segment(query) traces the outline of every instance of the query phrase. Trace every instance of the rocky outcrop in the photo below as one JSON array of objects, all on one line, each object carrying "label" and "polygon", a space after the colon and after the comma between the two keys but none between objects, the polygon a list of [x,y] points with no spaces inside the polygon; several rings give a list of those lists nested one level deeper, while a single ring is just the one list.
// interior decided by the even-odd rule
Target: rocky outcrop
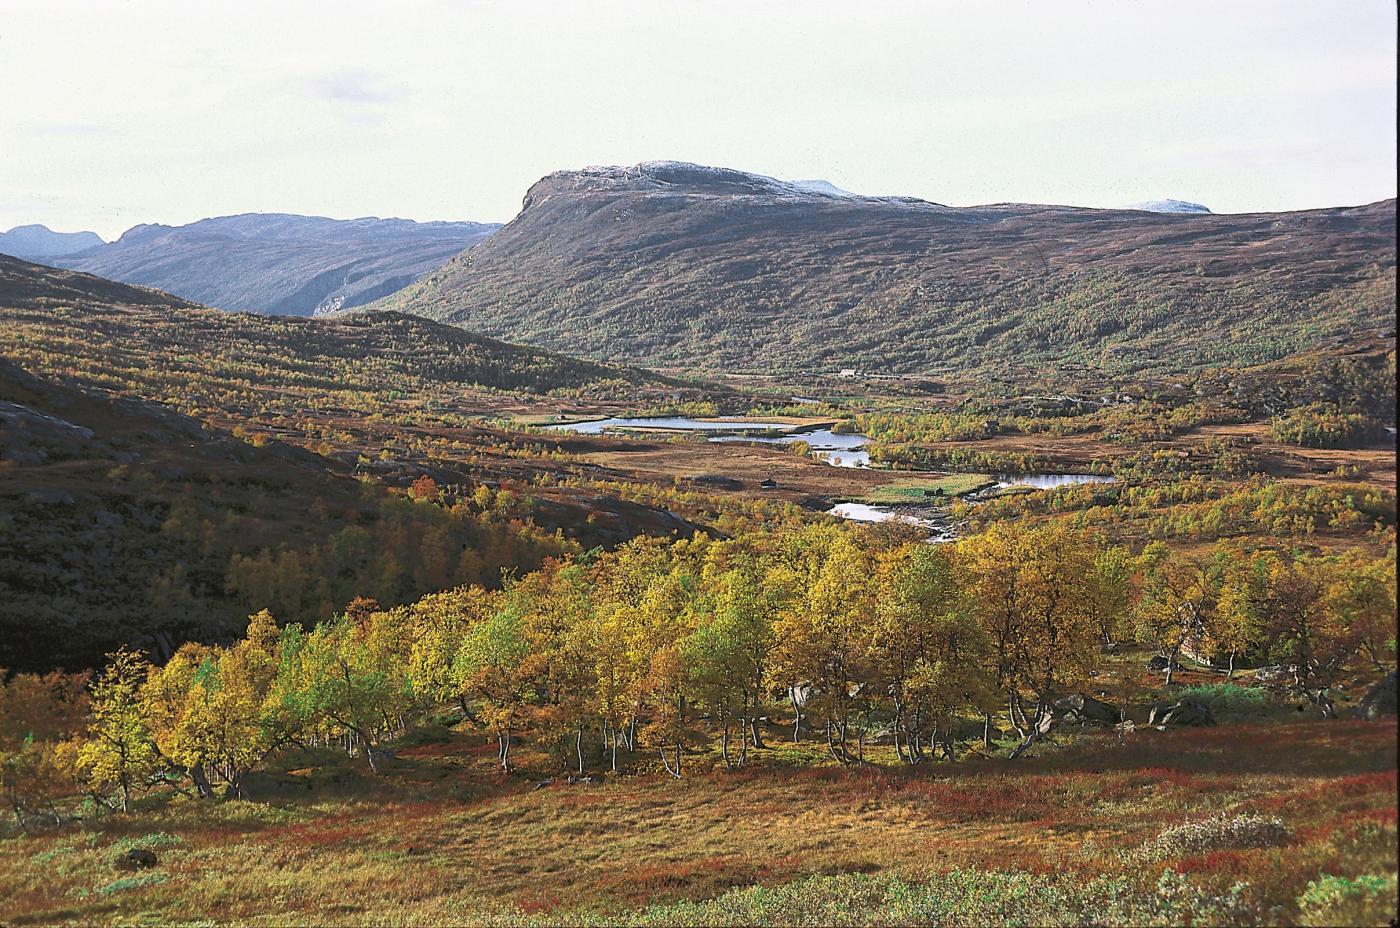
[{"label": "rocky outcrop", "polygon": [[1397,716],[1397,673],[1393,669],[1381,679],[1368,688],[1359,701],[1356,712],[1358,718],[1371,720]]},{"label": "rocky outcrop", "polygon": [[1120,720],[1120,713],[1116,708],[1091,696],[1075,694],[1056,701],[1053,706],[1055,715],[1060,722],[1068,724],[1116,725]]},{"label": "rocky outcrop", "polygon": [[1148,714],[1148,724],[1160,730],[1175,727],[1192,727],[1215,726],[1217,722],[1208,706],[1194,700],[1184,699],[1171,703],[1159,703],[1151,707]]}]

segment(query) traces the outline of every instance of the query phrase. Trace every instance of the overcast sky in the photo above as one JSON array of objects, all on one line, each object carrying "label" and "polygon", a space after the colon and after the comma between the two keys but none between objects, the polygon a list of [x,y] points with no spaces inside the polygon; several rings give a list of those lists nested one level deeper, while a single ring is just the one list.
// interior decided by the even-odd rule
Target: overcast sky
[{"label": "overcast sky", "polygon": [[821,178],[858,193],[911,195],[955,205],[1018,200],[1108,207],[1163,196],[1202,202],[1220,213],[1363,203],[1396,195],[1396,8],[1392,0],[1084,2],[662,2],[427,2],[198,2],[194,0],[0,0],[0,229],[36,221],[60,230],[92,229],[109,238],[138,222],[185,223],[205,216],[254,211],[508,221],[531,182],[556,169],[667,158],[734,167],[791,179]]}]

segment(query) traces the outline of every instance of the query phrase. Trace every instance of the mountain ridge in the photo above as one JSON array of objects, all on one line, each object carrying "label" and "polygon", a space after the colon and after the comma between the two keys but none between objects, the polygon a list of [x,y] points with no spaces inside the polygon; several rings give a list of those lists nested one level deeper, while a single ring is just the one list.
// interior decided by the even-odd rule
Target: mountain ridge
[{"label": "mountain ridge", "polygon": [[13,227],[7,231],[0,232],[0,253],[28,260],[40,260],[71,255],[106,244],[103,239],[94,232],[89,231],[69,232],[57,232],[41,224],[27,224]]},{"label": "mountain ridge", "polygon": [[366,303],[394,292],[497,230],[498,224],[442,221],[421,223],[406,219],[369,217],[346,220],[282,213],[246,213],[202,219],[185,225],[141,224],[129,228],[115,242],[57,259],[62,266],[137,285],[150,286],[199,303],[223,309],[278,315],[307,316]]},{"label": "mountain ridge", "polygon": [[398,309],[457,324],[491,336],[644,367],[771,372],[860,368],[895,373],[998,375],[1093,363],[1111,372],[1167,372],[1217,364],[1268,360],[1328,337],[1371,333],[1394,317],[1395,202],[1285,213],[1188,214],[1028,204],[952,207],[908,197],[833,196],[747,172],[668,161],[550,173],[529,188],[518,216],[490,238],[368,310]]}]

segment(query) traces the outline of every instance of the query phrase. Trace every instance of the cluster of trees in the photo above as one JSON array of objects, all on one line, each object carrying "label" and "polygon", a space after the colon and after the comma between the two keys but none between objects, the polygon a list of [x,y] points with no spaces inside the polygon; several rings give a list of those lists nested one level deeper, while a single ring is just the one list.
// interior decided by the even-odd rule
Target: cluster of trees
[{"label": "cluster of trees", "polygon": [[16,674],[0,690],[0,784],[19,819],[53,813],[55,797],[80,785],[97,801],[128,808],[134,791],[155,782],[176,783],[207,797],[219,783],[237,795],[244,777],[271,753],[290,745],[340,745],[380,765],[384,745],[422,713],[450,704],[496,740],[499,765],[510,770],[512,745],[525,733],[580,773],[591,762],[618,769],[618,751],[652,750],[676,778],[696,742],[717,740],[724,763],[737,767],[762,740],[761,722],[790,704],[795,738],[806,732],[843,763],[862,762],[867,735],[878,728],[892,736],[900,759],[913,765],[940,749],[951,758],[957,738],[1001,712],[1029,745],[1058,695],[1110,684],[1093,676],[1107,644],[1131,634],[1174,658],[1189,648],[1199,657],[1287,659],[1301,685],[1325,686],[1351,658],[1388,659],[1394,655],[1394,562],[1357,556],[1311,560],[1221,548],[1199,562],[1152,544],[1136,555],[1057,525],[1035,528],[1002,525],[947,546],[823,524],[727,539],[635,540],[614,551],[552,561],[496,591],[466,585],[390,609],[364,599],[311,628],[277,625],[267,610],[254,614],[242,639],[224,647],[187,643],[160,667],[131,650],[119,650],[95,679]]},{"label": "cluster of trees", "polygon": [[1356,550],[1329,557],[1295,557],[1273,550],[1248,551],[1220,542],[1200,561],[1175,553],[1161,542],[1152,542],[1138,557],[1138,571],[1142,581],[1140,600],[1133,613],[1138,639],[1153,642],[1169,659],[1166,671],[1169,683],[1177,657],[1188,650],[1200,658],[1224,664],[1231,677],[1241,654],[1255,661],[1277,661],[1287,666],[1295,684],[1308,690],[1330,712],[1325,691],[1334,684],[1340,672],[1359,656],[1378,669],[1395,657],[1395,557],[1374,558]]},{"label": "cluster of trees", "polygon": [[1197,477],[1149,486],[1120,483],[1062,487],[1055,492],[1001,497],[979,504],[975,510],[956,510],[956,514],[980,525],[1035,516],[1063,515],[1074,525],[1117,535],[1162,540],[1250,536],[1305,537],[1327,529],[1370,534],[1380,543],[1393,545],[1396,520],[1396,495],[1391,491],[1364,484],[1327,484],[1309,485],[1255,480],[1241,484]]},{"label": "cluster of trees", "polygon": [[1300,446],[1319,448],[1345,448],[1362,446],[1378,439],[1384,433],[1380,421],[1362,412],[1348,411],[1334,403],[1320,402],[1288,410],[1285,414],[1272,419],[1270,433],[1277,440]]},{"label": "cluster of trees", "polygon": [[928,443],[951,441],[969,441],[987,439],[998,433],[998,423],[977,412],[951,411],[910,412],[904,411],[879,411],[857,414],[852,423],[842,429],[866,435],[881,444]]}]

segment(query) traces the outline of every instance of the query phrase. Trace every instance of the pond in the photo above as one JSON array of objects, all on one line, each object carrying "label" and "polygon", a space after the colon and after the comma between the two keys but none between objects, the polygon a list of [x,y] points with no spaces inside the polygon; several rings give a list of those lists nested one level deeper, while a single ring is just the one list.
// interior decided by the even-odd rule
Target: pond
[{"label": "pond", "polygon": [[767,422],[752,420],[703,420],[684,417],[646,417],[642,418],[609,418],[586,421],[544,425],[544,428],[570,431],[580,434],[597,435],[605,432],[630,429],[695,431],[708,432],[763,432],[790,429],[794,427],[791,423]]},{"label": "pond", "polygon": [[932,531],[931,540],[944,541],[951,539],[951,532],[945,524],[937,520],[914,514],[893,507],[879,506],[855,502],[846,502],[838,504],[827,510],[828,514],[854,521],[874,523],[892,521],[918,526]]},{"label": "pond", "polygon": [[834,432],[828,429],[816,429],[811,431],[777,436],[739,435],[723,435],[711,437],[709,441],[722,442],[747,442],[773,444],[791,444],[798,441],[807,442],[814,456],[835,466],[850,467],[868,467],[870,463],[869,452],[863,449],[869,440],[865,435]]},{"label": "pond", "polygon": [[1042,490],[1074,485],[1104,483],[1113,483],[1115,478],[1111,476],[1087,474],[995,474],[999,488],[1026,486]]},{"label": "pond", "polygon": [[[570,431],[580,434],[597,435],[610,431],[644,430],[706,432],[710,442],[749,442],[769,444],[791,444],[798,441],[807,442],[814,456],[835,466],[850,467],[869,467],[869,453],[863,449],[868,442],[866,435],[840,434],[824,428],[793,432],[801,427],[788,423],[747,420],[714,420],[683,417],[654,417],[649,418],[611,418],[580,422],[544,425],[543,428]],[[752,434],[782,432],[786,434]]]},{"label": "pond", "polygon": [[[647,431],[684,431],[705,433],[709,442],[741,442],[784,445],[805,441],[813,456],[837,467],[869,467],[868,437],[860,434],[834,432],[828,428],[804,429],[792,423],[743,419],[699,419],[672,415],[668,417],[630,418],[616,417],[577,422],[551,424],[543,427],[590,435],[599,435],[606,432]],[[884,506],[845,501],[832,507],[828,514],[855,521],[870,522],[897,521],[929,529],[933,541],[946,541],[953,536],[945,523],[902,507]],[[1114,477],[1094,474],[1053,474],[1047,473],[1013,474],[993,474],[997,488],[1024,487],[1045,490],[1074,485],[1113,482]],[[976,503],[979,494],[967,498]]]}]

